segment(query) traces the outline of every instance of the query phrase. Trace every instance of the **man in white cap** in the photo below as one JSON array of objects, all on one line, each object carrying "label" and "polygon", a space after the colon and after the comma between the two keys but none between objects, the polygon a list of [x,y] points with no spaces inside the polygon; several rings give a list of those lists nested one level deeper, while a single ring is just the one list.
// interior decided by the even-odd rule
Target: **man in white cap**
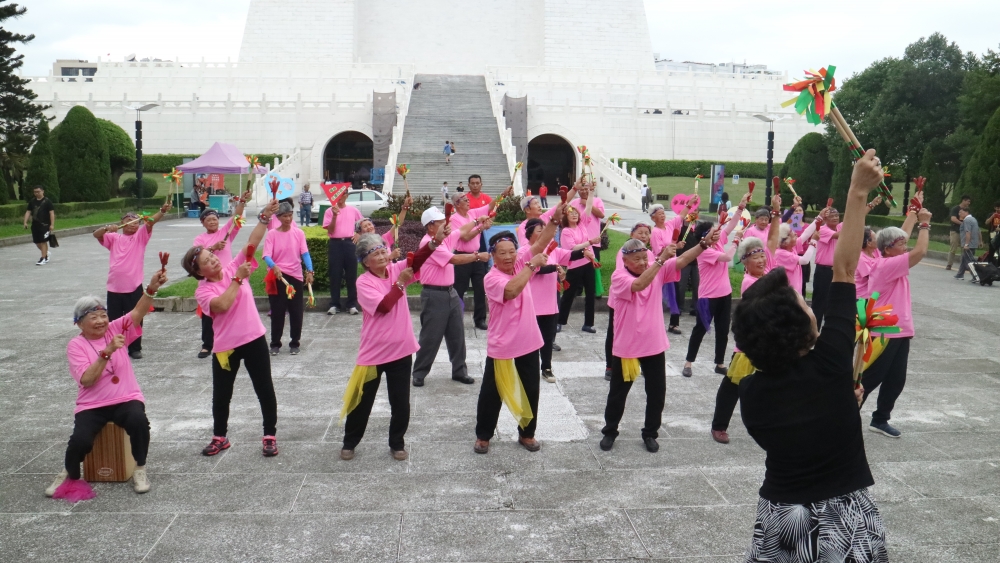
[{"label": "man in white cap", "polygon": [[446,223],[444,214],[437,207],[429,207],[420,218],[427,232],[418,246],[430,245],[432,252],[419,271],[418,278],[422,285],[421,296],[421,329],[418,341],[420,347],[413,365],[412,379],[414,387],[422,387],[444,338],[452,367],[452,379],[465,384],[474,384],[474,379],[468,375],[461,301],[453,286],[455,279],[454,266],[478,262],[487,262],[490,254],[483,252],[464,254],[454,254],[455,249],[463,237],[482,229],[482,224],[479,220],[469,221],[454,231]]}]

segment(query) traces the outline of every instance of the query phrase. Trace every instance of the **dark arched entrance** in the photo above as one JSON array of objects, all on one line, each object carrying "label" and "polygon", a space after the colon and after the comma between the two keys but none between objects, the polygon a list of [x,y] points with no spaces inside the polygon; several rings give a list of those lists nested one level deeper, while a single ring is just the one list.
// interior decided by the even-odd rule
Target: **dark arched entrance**
[{"label": "dark arched entrance", "polygon": [[533,193],[537,193],[537,189],[543,181],[553,194],[560,184],[571,186],[576,175],[575,169],[576,161],[575,150],[570,143],[560,136],[552,134],[543,134],[531,140],[528,145],[527,182],[527,189],[531,189]]},{"label": "dark arched entrance", "polygon": [[373,160],[373,142],[367,135],[354,131],[347,131],[337,135],[329,141],[324,150],[323,160],[324,180],[335,182],[352,182],[356,187],[360,187],[362,181],[369,181]]}]

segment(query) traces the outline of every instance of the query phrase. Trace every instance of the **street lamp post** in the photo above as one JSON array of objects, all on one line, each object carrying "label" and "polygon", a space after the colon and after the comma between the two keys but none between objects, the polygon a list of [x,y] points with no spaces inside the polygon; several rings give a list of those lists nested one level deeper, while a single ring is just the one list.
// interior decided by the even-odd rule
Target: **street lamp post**
[{"label": "street lamp post", "polygon": [[141,200],[143,171],[142,168],[142,129],[141,112],[157,107],[159,104],[153,103],[140,106],[130,105],[125,108],[136,111],[136,119],[135,124],[136,130],[135,139],[136,155],[135,172],[136,194]]},{"label": "street lamp post", "polygon": [[772,188],[771,179],[773,176],[773,160],[774,138],[773,123],[786,118],[786,116],[778,117],[770,116],[762,114],[755,114],[754,117],[769,124],[766,160],[765,197],[765,202],[769,202],[772,195]]}]

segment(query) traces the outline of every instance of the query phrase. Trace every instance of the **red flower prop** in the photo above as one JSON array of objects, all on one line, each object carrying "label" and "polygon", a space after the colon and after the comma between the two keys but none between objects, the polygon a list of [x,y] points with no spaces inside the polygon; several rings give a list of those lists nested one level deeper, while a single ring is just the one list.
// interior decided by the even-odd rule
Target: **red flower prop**
[{"label": "red flower prop", "polygon": [[453,204],[449,202],[450,203],[446,203],[444,212],[445,216],[446,225],[450,224],[450,218],[454,212],[455,208]]},{"label": "red flower prop", "polygon": [[161,273],[165,273],[169,258],[169,253],[165,252],[159,252],[159,257],[161,265]]},{"label": "red flower prop", "polygon": [[750,197],[751,199],[752,197],[755,186],[755,182],[753,181],[749,181],[748,184],[748,193]]}]

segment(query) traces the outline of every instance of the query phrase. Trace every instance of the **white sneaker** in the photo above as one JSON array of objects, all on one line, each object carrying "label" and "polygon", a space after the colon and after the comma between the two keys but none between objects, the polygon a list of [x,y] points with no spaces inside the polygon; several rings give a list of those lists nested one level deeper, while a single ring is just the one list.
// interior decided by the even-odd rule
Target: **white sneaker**
[{"label": "white sneaker", "polygon": [[56,490],[68,477],[68,473],[66,469],[63,469],[56,477],[52,484],[45,490],[45,495],[51,498],[54,494]]},{"label": "white sneaker", "polygon": [[135,492],[140,494],[148,492],[150,489],[150,484],[145,467],[137,467],[133,473],[133,487]]},{"label": "white sneaker", "polygon": [[338,307],[334,306],[328,309],[327,314],[330,315],[335,315],[339,313],[339,311]]},{"label": "white sneaker", "polygon": [[47,257],[46,257],[41,261],[41,265],[45,265],[49,262],[49,258]]},{"label": "white sneaker", "polygon": [[351,307],[348,312],[349,312],[350,315],[355,315],[359,314],[359,312],[357,308],[355,307]]}]

